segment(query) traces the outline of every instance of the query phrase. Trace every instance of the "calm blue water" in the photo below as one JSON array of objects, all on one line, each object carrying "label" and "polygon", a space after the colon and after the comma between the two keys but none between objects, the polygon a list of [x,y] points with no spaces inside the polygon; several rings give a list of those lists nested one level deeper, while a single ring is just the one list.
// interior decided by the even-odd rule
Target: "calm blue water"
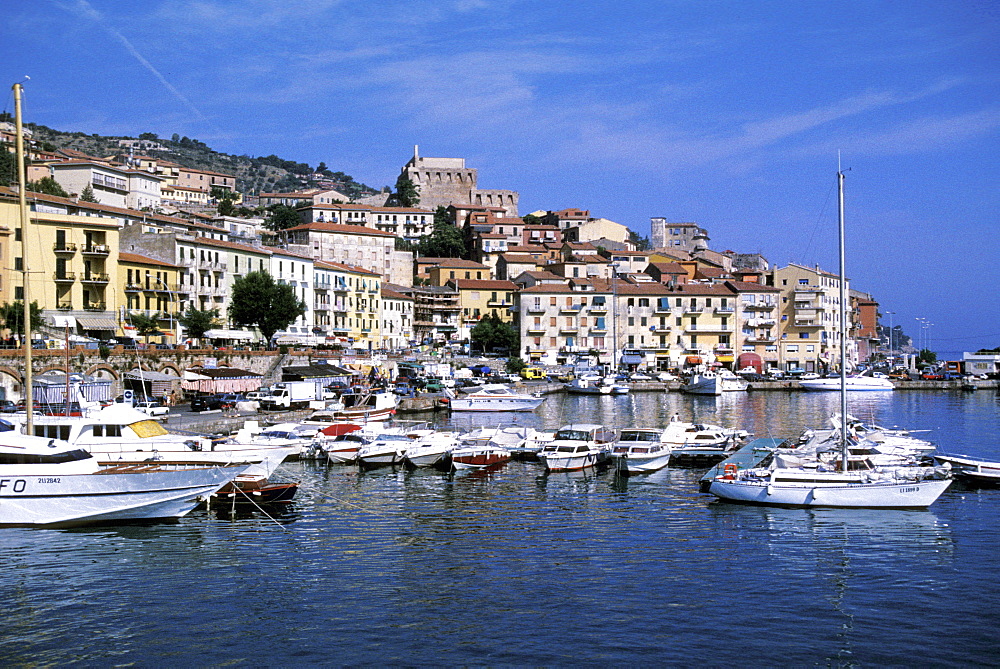
[{"label": "calm blue water", "polygon": [[[177,524],[82,530],[5,530],[0,533],[2,624],[0,628],[0,664],[6,666],[135,664],[140,666],[409,664],[621,665],[625,664],[772,665],[964,665],[1000,663],[1000,532],[1000,490],[951,489],[927,512],[768,509],[726,505],[696,491],[698,472],[674,469],[621,481],[608,474],[543,476],[537,464],[513,463],[495,473],[459,475],[325,468],[297,462],[285,470],[304,484],[293,512],[276,522],[259,515],[232,518],[200,510]],[[546,428],[573,421],[655,426],[672,415],[744,427],[760,435],[791,435],[838,409],[836,395],[757,392],[744,397],[698,398],[659,393],[617,398],[551,396],[534,415],[518,417],[520,422]],[[1000,458],[1000,405],[996,392],[907,392],[852,398],[850,412],[887,423],[927,429],[942,449]],[[508,418],[462,415],[454,423],[467,428]]]}]

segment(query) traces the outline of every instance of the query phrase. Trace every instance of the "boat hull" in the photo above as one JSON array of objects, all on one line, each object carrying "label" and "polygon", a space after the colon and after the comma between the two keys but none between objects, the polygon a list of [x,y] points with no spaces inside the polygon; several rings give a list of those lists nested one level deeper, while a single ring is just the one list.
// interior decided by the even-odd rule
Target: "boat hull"
[{"label": "boat hull", "polygon": [[747,481],[738,479],[726,480],[720,477],[712,481],[709,487],[710,493],[725,501],[760,505],[790,507],[877,508],[927,508],[950,486],[951,479],[847,484],[812,484],[806,483],[774,485],[765,480],[757,481]]},{"label": "boat hull", "polygon": [[601,453],[594,451],[583,454],[569,454],[563,455],[558,453],[544,454],[544,453],[539,456],[545,466],[545,469],[550,472],[561,472],[576,471],[598,466],[602,462]]},{"label": "boat hull", "polygon": [[[858,391],[891,391],[895,389],[894,385],[888,380],[863,377],[850,377],[845,380],[846,390],[851,392]],[[799,385],[803,390],[815,392],[824,391],[840,392],[841,386],[841,381],[838,377],[828,379],[816,379],[800,380]]]},{"label": "boat hull", "polygon": [[645,456],[638,454],[612,454],[611,457],[612,462],[617,471],[631,474],[634,473],[645,473],[657,471],[665,467],[670,463],[671,457],[671,452],[666,452],[649,456]]},{"label": "boat hull", "polygon": [[245,465],[220,467],[181,468],[151,471],[147,468],[126,466],[103,470],[97,473],[48,476],[28,476],[0,479],[0,526],[70,526],[129,521],[174,520],[182,517],[245,470]]},{"label": "boat hull", "polygon": [[452,411],[506,412],[529,412],[534,410],[543,402],[543,398],[532,398],[501,400],[486,398],[465,397],[453,399],[450,404]]}]

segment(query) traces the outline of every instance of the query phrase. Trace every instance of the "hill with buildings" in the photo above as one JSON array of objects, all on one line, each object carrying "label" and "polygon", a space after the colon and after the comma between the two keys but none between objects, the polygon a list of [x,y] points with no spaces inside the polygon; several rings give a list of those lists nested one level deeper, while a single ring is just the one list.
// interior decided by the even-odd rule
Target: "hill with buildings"
[{"label": "hill with buildings", "polygon": [[184,167],[208,170],[236,176],[237,191],[247,194],[257,194],[261,192],[280,192],[312,187],[334,189],[347,195],[353,199],[377,193],[377,189],[355,181],[351,175],[328,169],[324,163],[315,166],[284,159],[274,155],[258,156],[226,154],[212,149],[202,141],[175,134],[168,138],[161,138],[154,133],[141,133],[138,137],[120,136],[108,136],[56,130],[40,124],[26,123],[25,127],[32,131],[32,139],[41,150],[71,149],[91,155],[104,157],[125,154],[132,152],[174,162]]}]

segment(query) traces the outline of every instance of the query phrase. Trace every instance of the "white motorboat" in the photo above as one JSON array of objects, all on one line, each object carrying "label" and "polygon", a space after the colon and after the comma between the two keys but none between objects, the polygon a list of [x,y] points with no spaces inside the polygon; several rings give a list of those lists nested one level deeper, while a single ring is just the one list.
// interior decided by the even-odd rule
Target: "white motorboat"
[{"label": "white motorboat", "polygon": [[[210,438],[169,433],[160,423],[144,413],[124,404],[117,403],[105,408],[94,407],[84,408],[83,414],[78,416],[33,416],[33,436],[63,440],[90,453],[102,464],[115,465],[155,461],[161,463],[174,462],[190,464],[223,464],[250,463],[255,465],[248,473],[270,476],[283,461],[297,456],[300,447],[239,442],[215,443]],[[25,414],[11,414],[8,418],[23,430]]]},{"label": "white motorboat", "polygon": [[164,465],[155,463],[102,468],[97,459],[83,449],[63,441],[20,434],[14,431],[10,423],[6,432],[0,433],[0,526],[66,526],[127,521],[179,519],[247,469],[247,465],[201,466]]},{"label": "white motorboat", "polygon": [[[846,376],[843,381],[846,391],[891,391],[895,389],[894,384],[887,378],[880,378],[864,375]],[[829,391],[840,392],[842,383],[842,378],[831,378],[805,379],[799,380],[799,384],[802,389],[809,391]]]},{"label": "white motorboat", "polygon": [[675,466],[698,466],[711,464],[725,459],[749,434],[745,431],[727,428],[717,425],[692,423],[681,421],[676,416],[667,424],[660,439],[671,448],[671,464]]},{"label": "white motorboat", "polygon": [[655,429],[627,428],[621,430],[617,440],[613,443],[610,454],[611,460],[617,471],[627,473],[640,473],[656,471],[668,465],[671,457],[671,447],[662,441],[663,431]]},{"label": "white motorboat", "polygon": [[958,455],[937,454],[933,457],[938,461],[950,465],[954,473],[958,476],[978,482],[994,485],[1000,484],[1000,462],[975,459],[968,456]]},{"label": "white motorboat", "polygon": [[608,459],[608,451],[616,436],[615,431],[596,424],[571,424],[560,428],[552,441],[546,444],[538,454],[547,471],[553,472],[578,470],[599,465]]},{"label": "white motorboat", "polygon": [[[712,479],[708,491],[723,500],[775,506],[864,508],[925,508],[938,499],[952,481],[950,467],[896,466],[873,466],[865,459],[851,456],[847,425],[839,425],[839,451],[817,451],[814,459],[789,464],[776,455],[768,466],[741,470],[734,464],[725,465],[724,473]],[[847,304],[844,242],[843,171],[838,171],[840,262],[839,275],[839,321],[842,336],[847,323]],[[840,393],[840,416],[847,417],[847,379],[830,379],[838,382]],[[840,370],[846,370],[846,346],[840,346]]]},{"label": "white motorboat", "polygon": [[538,407],[545,399],[539,395],[515,392],[505,385],[499,384],[487,384],[480,390],[451,399],[450,406],[453,411],[475,411],[490,412],[513,411],[531,411]]},{"label": "white motorboat", "polygon": [[452,452],[459,447],[459,441],[455,434],[433,431],[428,434],[421,436],[405,449],[403,456],[403,464],[409,468],[416,468],[431,467],[448,469]]},{"label": "white motorboat", "polygon": [[451,469],[456,470],[483,469],[498,466],[510,460],[513,456],[509,450],[491,443],[481,444],[463,445],[456,448],[451,452]]},{"label": "white motorboat", "polygon": [[360,447],[357,454],[357,463],[363,469],[370,469],[401,464],[406,450],[416,441],[407,435],[388,433],[382,433],[369,443]]},{"label": "white motorboat", "polygon": [[747,381],[731,373],[708,371],[692,375],[691,379],[681,388],[682,392],[690,394],[709,395],[721,395],[725,392],[744,391],[750,386]]},{"label": "white motorboat", "polygon": [[566,391],[573,394],[608,395],[612,394],[612,387],[603,383],[602,378],[595,376],[581,376],[574,379],[568,383],[564,384]]}]

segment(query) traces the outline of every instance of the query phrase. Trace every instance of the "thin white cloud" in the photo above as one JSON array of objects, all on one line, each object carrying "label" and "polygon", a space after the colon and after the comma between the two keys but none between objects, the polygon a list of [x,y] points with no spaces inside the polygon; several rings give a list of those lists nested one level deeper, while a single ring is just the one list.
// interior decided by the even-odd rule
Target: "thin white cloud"
[{"label": "thin white cloud", "polygon": [[132,56],[145,68],[173,95],[189,109],[200,120],[204,121],[208,120],[202,112],[182,93],[167,80],[134,46],[123,34],[109,24],[97,10],[86,0],[76,0],[71,4],[60,4],[66,9],[94,22],[119,41]]}]

